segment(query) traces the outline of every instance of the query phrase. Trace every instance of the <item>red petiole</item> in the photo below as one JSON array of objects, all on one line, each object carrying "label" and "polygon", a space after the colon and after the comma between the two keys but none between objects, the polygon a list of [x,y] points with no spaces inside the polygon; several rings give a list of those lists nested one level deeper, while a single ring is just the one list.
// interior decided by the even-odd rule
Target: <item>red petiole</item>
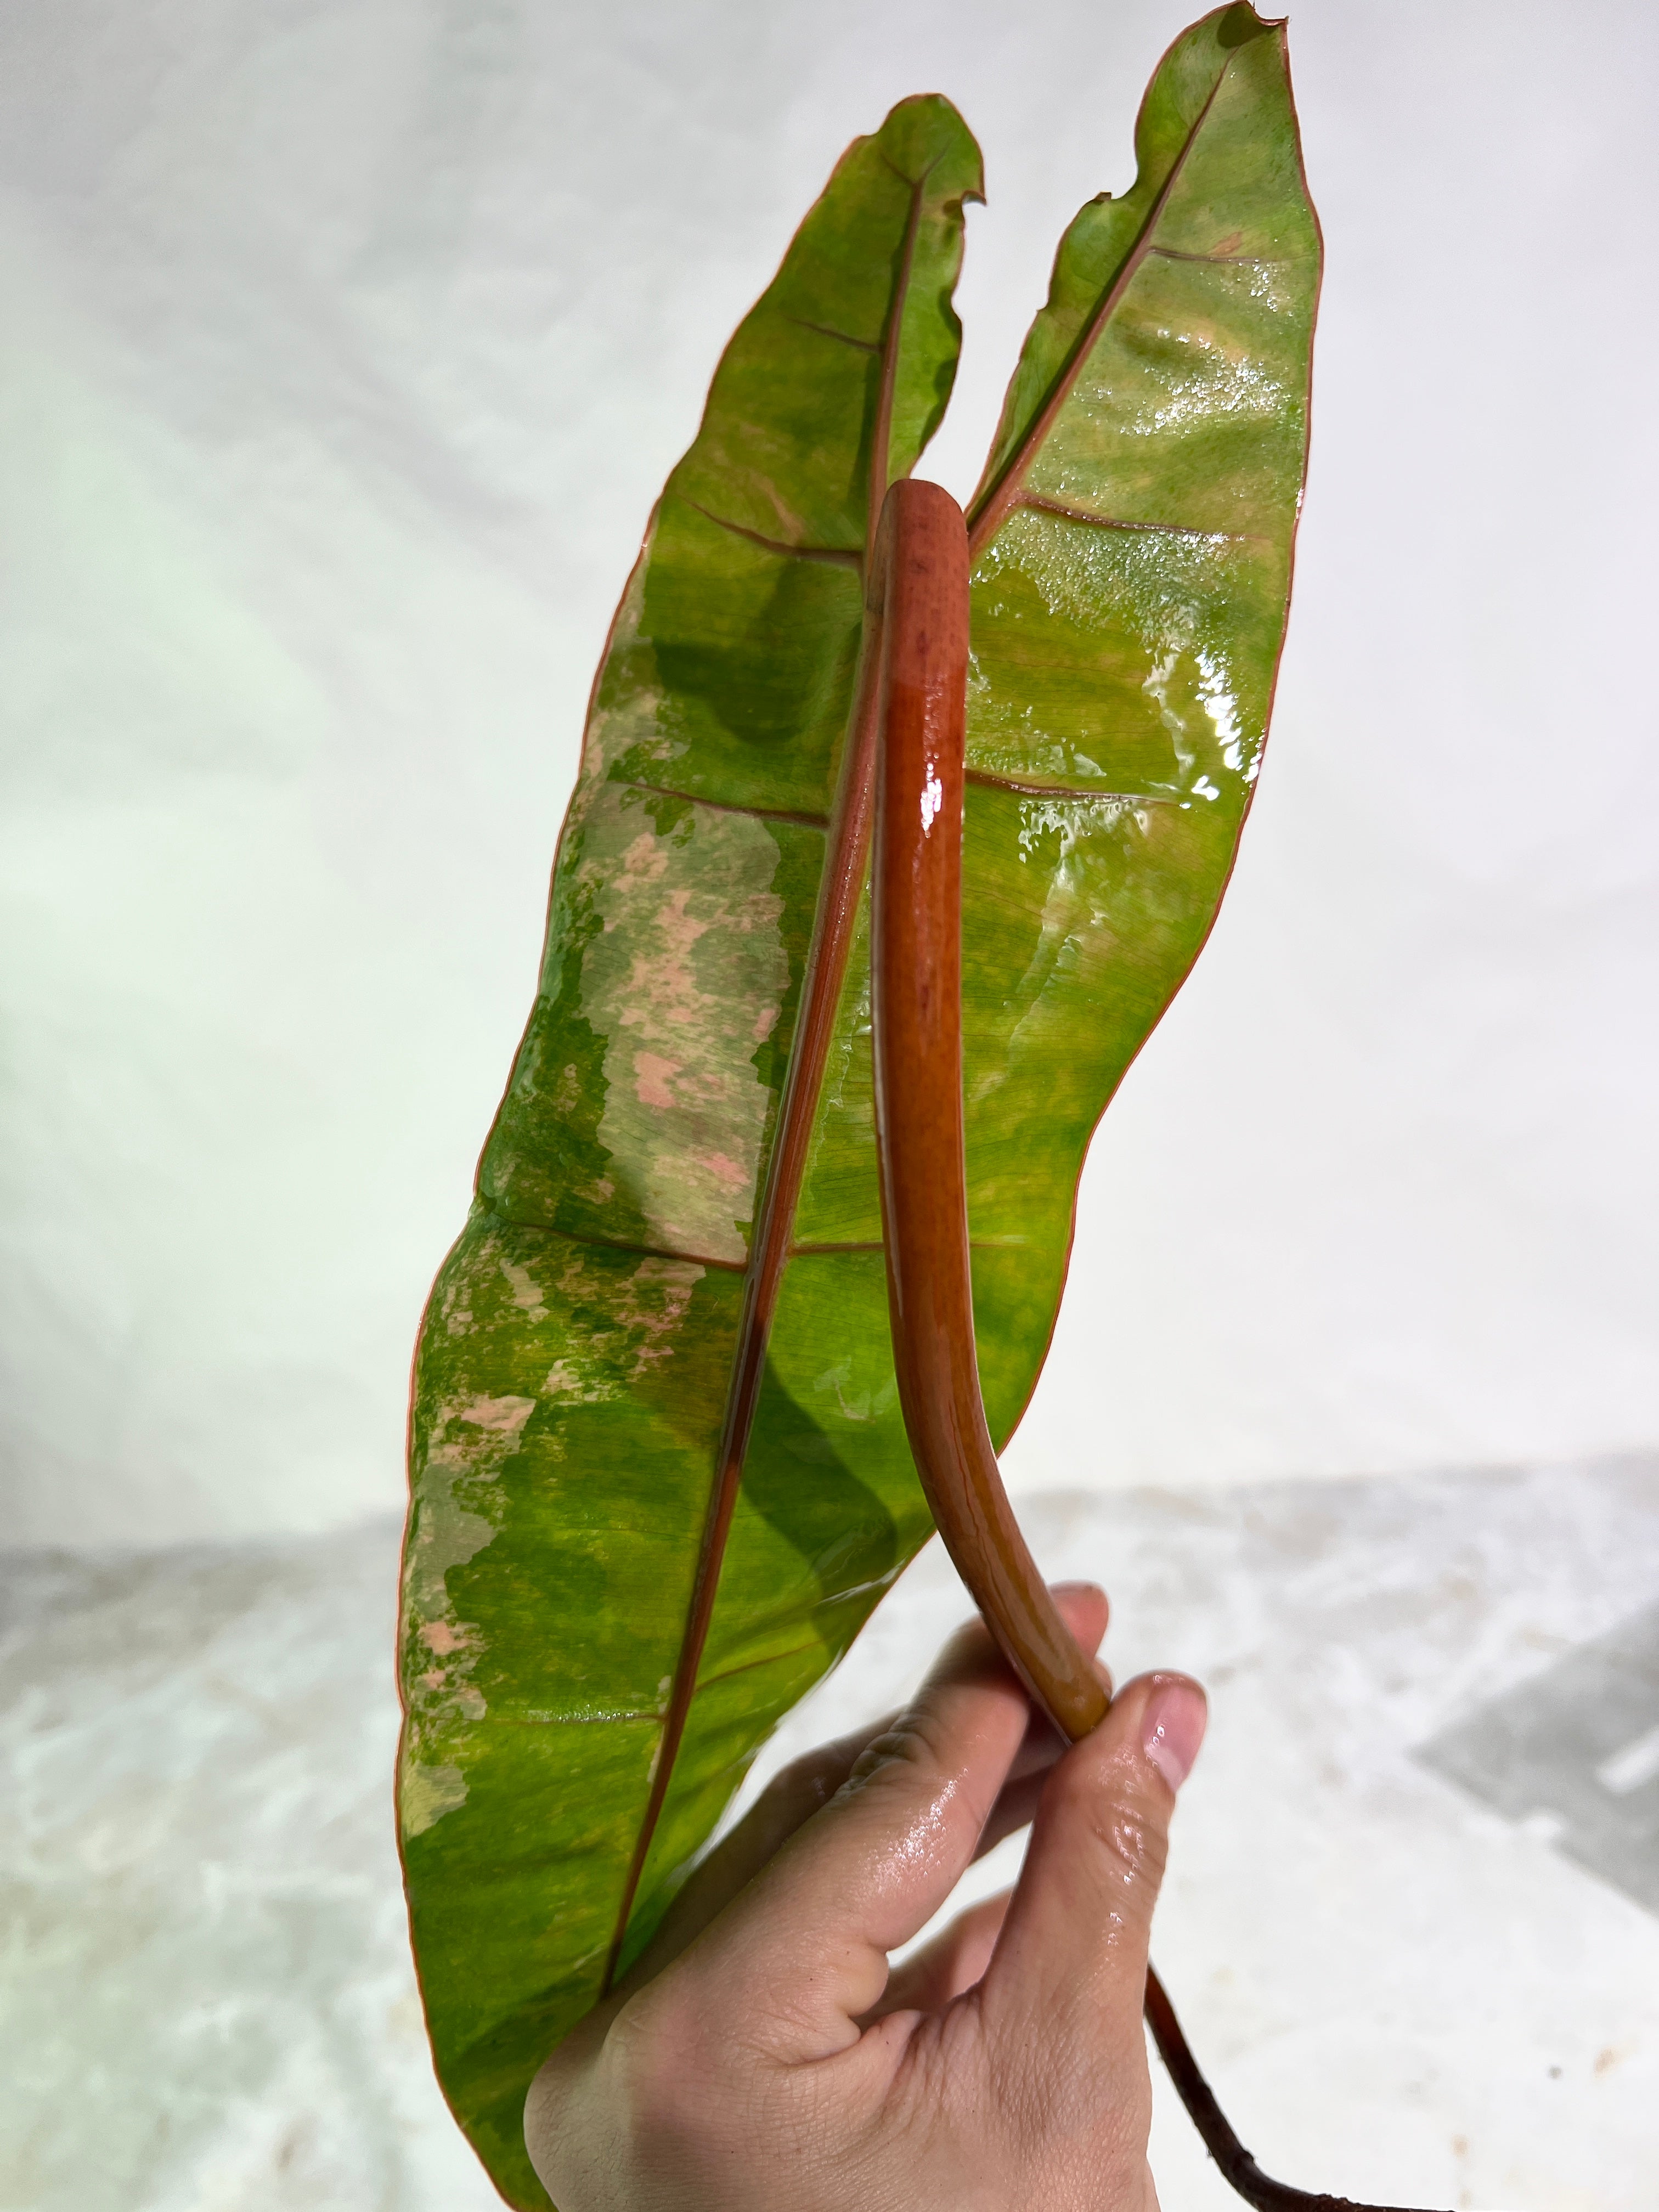
[{"label": "red petiole", "polygon": [[[969,544],[963,512],[941,487],[906,479],[887,493],[877,549],[876,594],[883,610],[872,879],[872,972],[876,1119],[894,1358],[903,1418],[924,1490],[945,1547],[1012,1665],[1069,1741],[1079,1740],[1103,1718],[1109,1700],[1091,1662],[1066,1629],[1023,1537],[1003,1486],[983,1412],[975,1352],[967,1211],[961,1036],[961,872],[969,631]],[[1164,1989],[1149,1968],[1145,2012],[1162,2058],[1201,2137],[1231,2186],[1259,2212],[1390,2212],[1288,2186],[1265,2175],[1233,2132],[1194,2060]]]}]

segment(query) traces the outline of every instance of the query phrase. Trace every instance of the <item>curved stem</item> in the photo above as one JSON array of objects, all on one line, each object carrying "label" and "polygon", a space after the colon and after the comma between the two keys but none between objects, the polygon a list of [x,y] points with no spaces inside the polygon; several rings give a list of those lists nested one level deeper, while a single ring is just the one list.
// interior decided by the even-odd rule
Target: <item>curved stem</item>
[{"label": "curved stem", "polygon": [[968,629],[968,545],[962,510],[940,487],[912,480],[895,485],[887,498],[882,555],[884,590],[872,896],[875,1100],[893,1345],[901,1404],[921,1480],[946,1547],[1020,1677],[1071,1740],[1088,1733],[1105,1714],[1107,1696],[1060,1616],[1025,1543],[1005,1492],[983,1413],[975,1352],[966,1216],[960,1007],[960,882]]},{"label": "curved stem", "polygon": [[[1107,1694],[1062,1620],[1024,1539],[1004,1489],[983,1412],[975,1351],[967,1213],[961,1034],[961,878],[969,626],[969,542],[961,508],[939,486],[909,479],[893,485],[885,501],[875,575],[884,596],[872,872],[872,982],[876,1125],[894,1358],[902,1415],[924,1490],[947,1551],[1012,1666],[1067,1739],[1077,1741],[1105,1717]],[[1293,2188],[1264,2175],[1228,2124],[1193,2058],[1161,1983],[1149,1968],[1145,2009],[1154,2039],[1185,2107],[1227,2181],[1258,2212],[1391,2212]]]}]

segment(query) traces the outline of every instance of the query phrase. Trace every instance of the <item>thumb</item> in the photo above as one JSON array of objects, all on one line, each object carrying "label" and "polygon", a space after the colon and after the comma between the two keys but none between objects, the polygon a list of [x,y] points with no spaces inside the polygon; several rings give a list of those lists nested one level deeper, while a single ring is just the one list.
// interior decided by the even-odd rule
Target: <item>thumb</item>
[{"label": "thumb", "polygon": [[1202,1743],[1208,1709],[1200,1686],[1183,1674],[1156,1674],[1135,1679],[1118,1693],[1103,1723],[1059,1760],[1044,1788],[1024,1869],[980,1996],[984,2031],[1005,2065],[1030,2076],[1042,2110],[1067,2115],[1067,2128],[1094,2129],[1109,2112],[1115,2134],[1137,2127],[1143,2154],[1151,2094],[1141,2017],[1152,1911],[1161,1886],[1175,1796]]}]

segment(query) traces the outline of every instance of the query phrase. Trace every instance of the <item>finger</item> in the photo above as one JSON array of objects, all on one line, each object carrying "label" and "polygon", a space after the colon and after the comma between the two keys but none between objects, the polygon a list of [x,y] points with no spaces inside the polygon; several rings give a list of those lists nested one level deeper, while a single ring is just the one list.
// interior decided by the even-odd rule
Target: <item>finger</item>
[{"label": "finger", "polygon": [[[896,1712],[806,1753],[779,1772],[744,1820],[720,1842],[687,1881],[647,1949],[629,1973],[624,1987],[636,1987],[679,1955],[793,1833],[833,1797],[871,1743],[896,1726]],[[1066,1746],[1046,1715],[1033,1709],[1024,1739],[973,1854],[975,1862],[1032,1820],[1048,1772]],[[1058,1595],[1062,1612],[1076,1615],[1073,1631],[1082,1639],[1094,1630],[1092,1591]],[[1109,1691],[1109,1674],[1100,1668]]]},{"label": "finger", "polygon": [[744,1819],[715,1846],[687,1881],[652,1941],[626,1978],[632,1987],[657,1973],[689,1945],[802,1825],[835,1796],[871,1743],[895,1726],[900,1716],[893,1711],[877,1721],[814,1748],[779,1771]]},{"label": "finger", "polygon": [[[983,1828],[973,1857],[975,1863],[1012,1834],[1030,1825],[1036,1814],[1048,1774],[1069,1745],[1045,1713],[1033,1706],[1025,1737],[1009,1770],[1008,1776]],[[1097,1657],[1094,1668],[1110,1697],[1112,1686],[1110,1671]],[[1060,1601],[1060,1611],[1066,1613],[1066,1601]]]},{"label": "finger", "polygon": [[[812,1750],[780,1771],[749,1813],[714,1849],[689,1880],[651,1942],[627,1978],[626,1987],[636,1986],[678,1956],[794,1832],[836,1795],[871,1744],[895,1729],[899,1715],[893,1713]],[[997,1799],[975,1858],[1032,1819],[1043,1778],[1064,1748],[1063,1741],[1046,1716],[1034,1710],[1010,1771],[1009,1788]],[[1103,1638],[1110,1610],[1104,1592],[1091,1583],[1055,1584],[1055,1601],[1083,1649],[1092,1653]],[[963,1632],[963,1664],[979,1668],[989,1636],[976,1621]],[[943,1654],[932,1679],[938,1679],[945,1662]]]},{"label": "finger", "polygon": [[882,1997],[860,2026],[900,2010],[938,2012],[980,1981],[989,1964],[1012,1893],[1004,1892],[962,1911],[935,1937],[893,1972]]},{"label": "finger", "polygon": [[[1023,1743],[1010,1771],[1011,1782],[1037,1771],[1046,1772],[1067,1747],[1069,1740],[1061,1735],[1044,1711],[1034,1705]],[[1059,1607],[1083,1649],[1093,1655],[1103,1633],[1103,1617],[1084,1603],[1085,1597],[1098,1597],[1103,1613],[1105,1602],[1103,1594],[1085,1589],[1073,1596],[1063,1584],[1054,1589]],[[1092,1660],[1094,1670],[1110,1694],[1111,1673],[1097,1656]]]},{"label": "finger", "polygon": [[976,1863],[1008,1837],[1029,1826],[1036,1815],[1050,1768],[1060,1755],[1060,1747],[1056,1743],[1052,1757],[1042,1771],[1010,1781],[1002,1790],[984,1827],[973,1857]]},{"label": "finger", "polygon": [[[1009,2063],[1041,2050],[1050,2076],[1042,2086],[1045,2097],[1080,2099],[1079,2114],[1098,2100],[1138,2102],[1150,2094],[1140,2022],[1152,1915],[1161,1883],[1176,1793],[1202,1741],[1207,1711],[1202,1690],[1186,1676],[1164,1674],[1140,1677],[1121,1690],[1099,1728],[1066,1753],[1048,1777],[1023,1870],[979,1998],[985,2032]],[[1052,2078],[1057,2054],[1066,2079]]]},{"label": "finger", "polygon": [[[857,2039],[856,2021],[880,2000],[888,1978],[887,1958],[937,1911],[970,1861],[1015,1759],[1027,1745],[1030,1708],[1025,1693],[980,1622],[953,1636],[913,1705],[858,1758],[844,1786],[753,1877],[747,1891],[685,1961],[727,2009],[749,2014],[753,2029],[784,2056],[802,2061],[845,2048]],[[1086,1585],[1056,1593],[1084,1636],[1097,1639],[1107,1617],[1103,1595]]]}]

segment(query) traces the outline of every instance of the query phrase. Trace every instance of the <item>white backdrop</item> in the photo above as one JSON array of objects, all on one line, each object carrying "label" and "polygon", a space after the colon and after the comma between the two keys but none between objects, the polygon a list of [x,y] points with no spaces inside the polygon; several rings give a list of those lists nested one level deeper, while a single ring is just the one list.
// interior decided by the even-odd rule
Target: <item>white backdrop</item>
[{"label": "white backdrop", "polygon": [[[0,484],[4,538],[3,1073],[0,1073],[5,1535],[63,1542],[319,1528],[398,1502],[406,1359],[428,1279],[453,1232],[533,986],[548,866],[600,640],[658,484],[693,430],[713,361],[846,141],[913,89],[950,93],[986,146],[991,205],[971,214],[957,406],[925,470],[965,494],[1061,226],[1086,195],[1128,183],[1133,106],[1158,53],[1198,0],[18,0],[0,16]],[[1085,1184],[1073,1279],[1048,1376],[1009,1461],[1023,1486],[1425,1468],[1583,1454],[1659,1441],[1654,1132],[1659,1126],[1659,777],[1653,647],[1657,17],[1644,0],[1303,0],[1291,49],[1328,264],[1298,597],[1261,799],[1212,949],[1110,1114]]]}]

